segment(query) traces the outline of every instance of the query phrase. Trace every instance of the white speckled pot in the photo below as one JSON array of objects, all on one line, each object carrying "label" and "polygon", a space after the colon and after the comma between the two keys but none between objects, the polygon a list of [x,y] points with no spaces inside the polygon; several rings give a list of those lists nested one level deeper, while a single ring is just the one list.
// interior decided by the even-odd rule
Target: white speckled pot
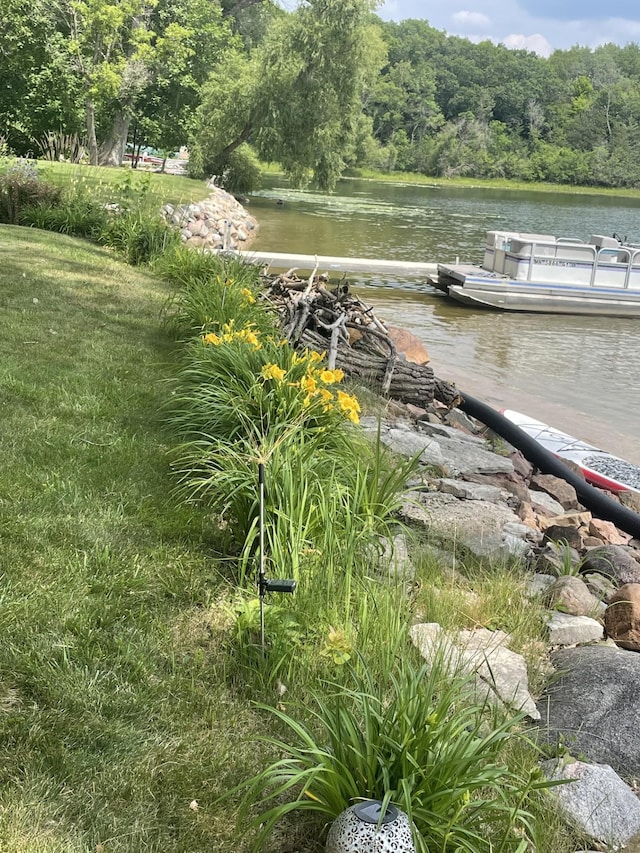
[{"label": "white speckled pot", "polygon": [[388,807],[382,825],[378,827],[381,804],[377,801],[365,801],[349,808],[340,814],[331,826],[326,845],[326,853],[415,853],[410,823],[406,814],[392,806]]}]

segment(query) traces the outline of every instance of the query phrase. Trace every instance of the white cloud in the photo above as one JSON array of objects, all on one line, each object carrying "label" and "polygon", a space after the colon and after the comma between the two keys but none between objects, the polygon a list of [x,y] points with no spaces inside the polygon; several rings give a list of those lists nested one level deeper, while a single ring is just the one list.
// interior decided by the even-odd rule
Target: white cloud
[{"label": "white cloud", "polygon": [[452,20],[458,25],[465,28],[475,29],[476,28],[483,29],[489,27],[491,23],[489,17],[482,13],[472,12],[466,10],[462,10],[452,15]]},{"label": "white cloud", "polygon": [[507,47],[511,49],[521,49],[534,52],[541,56],[548,57],[553,52],[553,47],[543,35],[539,33],[527,36],[521,34],[511,34],[500,40]]}]

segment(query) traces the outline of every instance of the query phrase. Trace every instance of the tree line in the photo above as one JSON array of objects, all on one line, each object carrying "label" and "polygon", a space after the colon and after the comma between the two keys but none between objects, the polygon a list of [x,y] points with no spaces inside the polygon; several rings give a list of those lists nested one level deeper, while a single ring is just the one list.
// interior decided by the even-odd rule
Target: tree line
[{"label": "tree line", "polygon": [[548,58],[485,41],[476,43],[435,30],[425,19],[385,23],[375,15],[378,0],[303,0],[290,12],[272,0],[4,0],[0,33],[0,145],[18,155],[85,156],[93,164],[120,165],[127,147],[150,146],[168,154],[186,143],[190,150],[189,170],[195,177],[215,175],[234,189],[249,190],[257,178],[257,159],[279,163],[295,182],[330,190],[343,172],[360,168],[414,172],[441,177],[464,176],[614,187],[640,187],[640,48],[635,44],[557,50]]}]

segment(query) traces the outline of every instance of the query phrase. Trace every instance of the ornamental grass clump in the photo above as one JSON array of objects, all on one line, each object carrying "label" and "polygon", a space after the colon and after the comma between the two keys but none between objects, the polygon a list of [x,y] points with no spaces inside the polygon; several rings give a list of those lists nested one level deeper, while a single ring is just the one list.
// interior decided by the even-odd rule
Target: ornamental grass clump
[{"label": "ornamental grass clump", "polygon": [[406,649],[386,678],[372,678],[363,660],[349,670],[349,678],[342,683],[326,684],[324,692],[314,694],[312,709],[300,709],[300,716],[263,704],[258,706],[286,732],[282,737],[265,736],[258,739],[272,748],[277,757],[271,764],[231,792],[232,797],[242,793],[237,822],[242,831],[255,830],[252,850],[259,851],[274,826],[293,812],[318,813],[329,823],[361,797],[391,802],[407,813],[414,827],[414,842],[419,853],[523,853],[531,848],[532,821],[526,805],[530,792],[549,786],[536,768],[530,774],[510,769],[505,759],[505,747],[517,734],[521,716],[500,720],[487,706],[470,701],[468,679],[451,675],[451,665],[442,652],[428,665],[416,667]]}]

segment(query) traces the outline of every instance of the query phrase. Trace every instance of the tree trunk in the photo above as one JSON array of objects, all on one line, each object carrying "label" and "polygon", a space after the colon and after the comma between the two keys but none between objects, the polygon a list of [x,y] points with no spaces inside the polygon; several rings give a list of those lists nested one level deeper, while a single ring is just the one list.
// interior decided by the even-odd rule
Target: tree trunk
[{"label": "tree trunk", "polygon": [[94,166],[98,166],[98,151],[95,128],[95,107],[92,97],[87,97],[85,102],[86,112],[87,136],[87,141],[89,153],[90,164]]},{"label": "tree trunk", "polygon": [[230,155],[244,142],[249,138],[252,128],[251,124],[247,124],[237,138],[220,152],[215,159],[215,165],[214,170],[217,175],[222,172]]},{"label": "tree trunk", "polygon": [[109,138],[100,146],[100,155],[99,159],[101,165],[120,167],[123,163],[131,116],[126,113],[122,110],[118,110],[116,113]]}]

